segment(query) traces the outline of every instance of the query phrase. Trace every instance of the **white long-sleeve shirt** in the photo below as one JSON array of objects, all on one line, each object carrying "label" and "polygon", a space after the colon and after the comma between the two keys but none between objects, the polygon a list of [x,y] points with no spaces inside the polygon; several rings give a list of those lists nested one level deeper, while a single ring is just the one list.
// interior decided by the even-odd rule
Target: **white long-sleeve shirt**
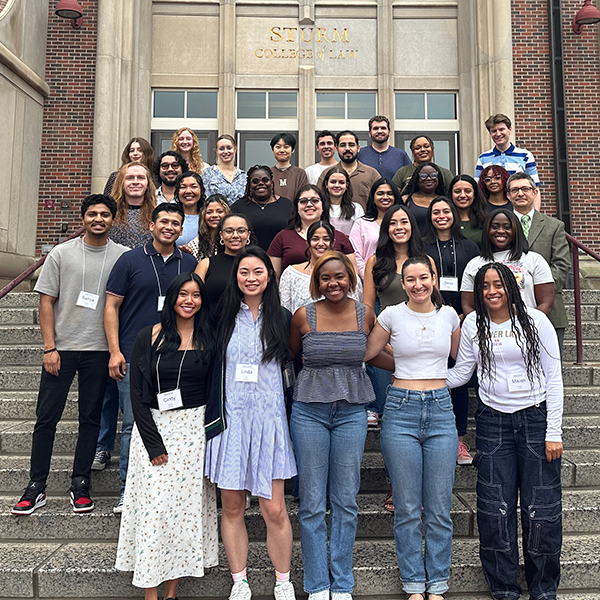
[{"label": "white long-sleeve shirt", "polygon": [[[509,414],[541,403],[546,402],[547,416],[546,441],[562,442],[563,384],[559,346],[554,328],[546,315],[537,309],[527,307],[527,311],[532,318],[537,329],[540,341],[540,355],[543,374],[532,385],[527,378],[526,365],[511,329],[510,320],[500,324],[490,323],[492,346],[496,367],[493,379],[479,371],[479,394],[483,403],[498,411]],[[459,351],[455,367],[449,370],[447,378],[447,387],[454,388],[467,383],[476,367],[481,367],[481,359],[476,334],[476,312],[471,312],[463,322]],[[521,330],[517,320],[516,326]]]}]

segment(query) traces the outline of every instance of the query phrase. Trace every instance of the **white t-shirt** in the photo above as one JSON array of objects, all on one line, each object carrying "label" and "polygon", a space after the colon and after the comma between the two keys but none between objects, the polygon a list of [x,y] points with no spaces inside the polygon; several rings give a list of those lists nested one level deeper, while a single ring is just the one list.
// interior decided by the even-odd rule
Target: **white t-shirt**
[{"label": "white t-shirt", "polygon": [[[471,312],[465,319],[462,326],[460,346],[455,367],[448,371],[447,382],[448,387],[453,388],[467,383],[478,366],[479,394],[483,403],[500,412],[510,414],[546,401],[547,419],[546,441],[561,442],[563,403],[563,385],[559,345],[554,327],[545,314],[535,308],[527,308],[528,314],[532,317],[540,339],[540,354],[542,369],[541,378],[532,385],[527,378],[526,366],[511,328],[510,320],[500,324],[490,322],[490,331],[493,341],[492,347],[495,360],[495,376],[491,379],[481,371],[481,359],[477,339],[476,312]],[[516,328],[522,331],[517,321]]]},{"label": "white t-shirt", "polygon": [[335,164],[326,166],[316,163],[306,168],[305,170],[309,183],[313,185],[317,185],[319,179],[322,173],[328,169],[336,166],[336,162]]},{"label": "white t-shirt", "polygon": [[382,328],[389,333],[395,364],[394,376],[398,379],[414,380],[419,379],[445,379],[448,371],[447,364],[451,346],[451,335],[460,325],[459,317],[452,307],[443,305],[440,309],[427,313],[417,313],[408,308],[407,303],[403,302],[401,304],[390,306],[383,310],[377,319]]},{"label": "white t-shirt", "polygon": [[334,228],[349,236],[354,223],[357,220],[364,216],[364,210],[360,204],[353,202],[355,211],[354,216],[350,219],[345,219],[341,217],[341,205],[331,205],[329,213],[330,221]]},{"label": "white t-shirt", "polygon": [[[511,250],[506,250],[493,253],[494,261],[504,264],[513,272],[525,303],[529,307],[536,308],[537,304],[535,296],[534,286],[540,284],[555,283],[549,266],[545,259],[538,253],[531,251],[524,253],[518,261],[509,261]],[[474,292],[474,278],[480,268],[491,261],[480,256],[472,259],[467,265],[463,274],[461,292]]]}]

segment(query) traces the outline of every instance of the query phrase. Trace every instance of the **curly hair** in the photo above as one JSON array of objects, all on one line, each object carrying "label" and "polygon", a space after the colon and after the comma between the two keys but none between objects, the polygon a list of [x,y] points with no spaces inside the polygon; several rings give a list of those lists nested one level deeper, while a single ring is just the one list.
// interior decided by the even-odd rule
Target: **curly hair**
[{"label": "curly hair", "polygon": [[353,200],[353,193],[350,178],[347,172],[343,167],[336,165],[326,171],[324,177],[322,191],[323,196],[327,199],[331,206],[331,201],[330,194],[327,185],[332,175],[336,174],[340,174],[344,176],[346,183],[346,189],[341,199],[340,210],[341,219],[350,220],[355,216],[356,209]]},{"label": "curly hair", "polygon": [[205,165],[199,149],[199,144],[198,139],[193,130],[188,127],[182,127],[173,134],[170,150],[175,151],[181,154],[179,146],[178,138],[184,131],[188,131],[192,137],[192,143],[191,158],[188,162],[189,169],[196,172],[201,175]]},{"label": "curly hair", "polygon": [[258,164],[249,168],[247,172],[247,181],[245,191],[243,197],[247,199],[248,202],[251,201],[250,191],[251,187],[251,180],[252,176],[256,171],[260,170],[264,170],[269,176],[273,183],[273,173],[271,168],[265,165],[258,165]]},{"label": "curly hair", "polygon": [[505,196],[507,192],[506,188],[510,173],[500,165],[490,165],[482,170],[478,181],[478,185],[487,200],[490,196],[490,193],[484,181],[485,178],[489,176],[497,175],[501,177],[502,190]]},{"label": "curly hair", "polygon": [[224,217],[228,215],[231,211],[226,199],[222,194],[214,194],[208,197],[199,214],[198,245],[200,256],[209,257],[215,254],[217,249],[216,247],[217,243],[216,234],[217,236],[218,227],[211,231],[206,223],[205,219],[208,208],[210,204],[218,204],[224,209]]},{"label": "curly hair", "polygon": [[140,221],[144,226],[148,226],[152,220],[152,212],[156,205],[155,188],[150,170],[146,166],[139,162],[129,162],[121,167],[118,171],[112,191],[112,196],[117,204],[117,213],[114,221],[116,225],[123,225],[128,223],[128,205],[125,197],[124,188],[125,177],[129,168],[135,166],[144,168],[148,181],[140,211]]}]

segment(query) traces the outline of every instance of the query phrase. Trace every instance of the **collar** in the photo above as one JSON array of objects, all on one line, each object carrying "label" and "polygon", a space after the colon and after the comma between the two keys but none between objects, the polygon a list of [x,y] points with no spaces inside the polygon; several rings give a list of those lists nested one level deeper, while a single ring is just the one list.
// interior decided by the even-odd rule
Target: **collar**
[{"label": "collar", "polygon": [[393,147],[390,145],[387,146],[389,147],[385,150],[381,151],[377,150],[371,145],[370,147],[372,150],[378,154],[385,154],[390,151],[390,149]]},{"label": "collar", "polygon": [[514,144],[511,143],[507,149],[507,150],[503,152],[499,150],[495,145],[492,151],[494,155],[499,156],[503,154],[511,154],[513,153],[515,148]]},{"label": "collar", "polygon": [[[356,167],[354,171],[350,174],[349,173],[349,177],[351,177],[360,172],[363,173],[365,172],[363,163],[361,163],[357,158],[356,163]],[[345,164],[341,161],[339,161],[336,166],[339,166],[344,169],[343,164]]]},{"label": "collar", "polygon": [[513,210],[514,214],[520,219],[518,220],[522,220],[523,217],[527,215],[530,219],[530,223],[532,222],[535,212],[535,208],[532,208],[530,212],[525,214],[523,214],[515,210]]},{"label": "collar", "polygon": [[[152,242],[147,242],[143,247],[145,254],[149,256],[162,256],[153,246]],[[167,262],[173,258],[181,259],[183,255],[181,250],[175,245],[173,254],[168,258],[166,262]]]}]

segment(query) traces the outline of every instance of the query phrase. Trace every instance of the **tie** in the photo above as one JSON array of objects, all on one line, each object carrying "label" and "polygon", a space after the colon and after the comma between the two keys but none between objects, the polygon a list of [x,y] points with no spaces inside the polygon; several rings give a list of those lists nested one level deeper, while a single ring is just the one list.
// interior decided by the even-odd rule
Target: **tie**
[{"label": "tie", "polygon": [[530,220],[531,220],[529,215],[523,215],[521,218],[521,222],[522,228],[526,238],[528,238],[528,236],[530,228]]}]

